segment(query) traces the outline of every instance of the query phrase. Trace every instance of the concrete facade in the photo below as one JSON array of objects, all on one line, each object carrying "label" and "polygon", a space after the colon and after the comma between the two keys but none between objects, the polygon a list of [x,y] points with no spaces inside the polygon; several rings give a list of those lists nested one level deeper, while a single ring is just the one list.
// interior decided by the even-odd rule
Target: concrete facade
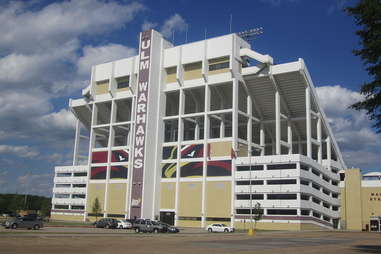
[{"label": "concrete facade", "polygon": [[[260,202],[264,215],[258,226],[264,228],[299,230],[303,228],[333,228],[338,226],[340,205],[339,200],[339,170],[345,169],[345,164],[317,97],[311,78],[303,60],[281,64],[274,64],[272,57],[251,50],[250,45],[236,34],[232,34],[178,46],[174,46],[153,29],[141,34],[139,56],[93,66],[90,85],[82,91],[84,98],[70,101],[70,108],[78,120],[73,163],[75,167],[86,158],[87,175],[86,208],[82,211],[84,221],[92,217],[92,205],[96,197],[101,203],[103,217],[170,219],[175,225],[204,227],[209,223],[221,222],[238,227],[245,227],[251,219],[253,206]],[[82,153],[80,148],[81,138],[88,141],[87,155]],[[81,135],[81,126],[89,132],[88,139]],[[62,216],[68,209],[62,209],[53,213]]]}]

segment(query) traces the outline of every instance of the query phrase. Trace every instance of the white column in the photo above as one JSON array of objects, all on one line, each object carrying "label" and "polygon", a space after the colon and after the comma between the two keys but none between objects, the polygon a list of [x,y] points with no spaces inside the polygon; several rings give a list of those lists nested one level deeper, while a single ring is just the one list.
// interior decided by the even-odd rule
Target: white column
[{"label": "white column", "polygon": [[305,91],[306,103],[306,135],[307,153],[307,157],[313,158],[312,157],[312,152],[311,133],[311,113],[310,94],[310,88],[311,87],[307,86]]},{"label": "white column", "polygon": [[252,121],[253,123],[252,116],[252,101],[250,96],[248,94],[247,99],[247,112],[249,116],[247,123],[247,133],[248,151],[248,156],[251,156],[252,144]]},{"label": "white column", "polygon": [[292,128],[290,119],[287,123],[287,141],[289,146],[289,150],[288,153],[291,154],[293,153],[293,143],[292,138],[293,140],[292,133]]},{"label": "white column", "polygon": [[180,188],[180,174],[181,166],[180,168],[181,152],[181,142],[183,135],[182,136],[183,130],[183,126],[181,117],[184,111],[184,92],[182,88],[180,88],[179,93],[179,110],[178,123],[177,148],[178,146],[177,152],[177,156],[176,175],[176,179],[175,206],[175,225],[177,225],[178,221],[179,202],[180,198],[179,192]]},{"label": "white column", "polygon": [[200,138],[200,130],[198,121],[196,120],[197,121],[195,127],[195,134],[194,138],[195,140],[199,140]]},{"label": "white column", "polygon": [[326,140],[327,157],[327,159],[329,167],[330,168],[332,156],[331,151],[331,140],[329,136],[328,136]]},{"label": "white column", "polygon": [[275,91],[275,135],[276,133],[275,142],[275,153],[278,155],[282,154],[281,153],[281,142],[280,144],[281,136],[281,130],[280,111],[280,100],[279,91]]},{"label": "white column", "polygon": [[77,165],[78,163],[79,148],[80,142],[80,132],[81,126],[80,128],[80,123],[79,119],[76,119],[76,125],[75,140],[74,144],[73,161],[73,166]]},{"label": "white column", "polygon": [[320,114],[319,114],[317,122],[317,133],[318,149],[318,163],[322,164],[322,133],[321,118]]},{"label": "white column", "polygon": [[260,123],[260,145],[262,148],[261,152],[261,156],[264,156],[265,154],[265,137],[264,124],[262,123]]},{"label": "white column", "polygon": [[116,103],[112,99],[111,104],[110,121],[109,126],[109,130],[108,149],[108,153],[106,177],[105,193],[104,202],[104,217],[107,217],[108,203],[108,197],[109,185],[111,166],[111,160],[112,148],[114,141],[114,131],[112,125],[115,121]]},{"label": "white column", "polygon": [[206,187],[207,167],[209,150],[208,145],[210,126],[210,120],[208,114],[207,114],[210,110],[210,89],[208,85],[206,83],[205,88],[205,93],[204,114],[204,149],[203,166],[202,187],[202,194],[201,215],[201,227],[205,227],[206,225],[206,217],[207,203],[208,201],[206,197],[207,191]]},{"label": "white column", "polygon": [[[232,134],[233,142],[232,147],[234,150],[234,152],[237,152],[238,144],[238,99],[239,101],[238,94],[239,82],[238,80],[234,78],[233,81],[233,85],[232,90],[233,88],[232,99]],[[235,198],[235,175],[236,161],[233,157],[232,162],[232,176],[233,182],[232,180],[231,199],[231,226],[234,227],[235,219],[235,206],[234,202]]]},{"label": "white column", "polygon": [[221,117],[220,128],[220,138],[224,138],[225,134],[225,125],[223,117]]}]

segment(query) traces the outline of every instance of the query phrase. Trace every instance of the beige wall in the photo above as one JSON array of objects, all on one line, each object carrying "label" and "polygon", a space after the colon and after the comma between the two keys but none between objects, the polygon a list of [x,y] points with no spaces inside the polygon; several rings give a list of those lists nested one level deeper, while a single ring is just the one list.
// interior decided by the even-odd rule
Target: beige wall
[{"label": "beige wall", "polygon": [[71,221],[82,221],[84,220],[84,216],[65,215],[57,214],[51,214],[50,220],[54,220]]},{"label": "beige wall", "polygon": [[[257,222],[255,229],[266,230],[280,230],[299,231],[301,228],[301,224],[299,223],[291,223],[263,222]],[[246,219],[246,223],[240,222],[235,222],[235,228],[238,229],[249,229],[250,227],[250,221]],[[254,226],[254,221],[253,224]]]},{"label": "beige wall", "polygon": [[166,83],[171,83],[176,82],[176,74],[177,70],[176,67],[171,67],[166,69]]},{"label": "beige wall", "polygon": [[95,86],[95,94],[100,95],[98,94],[103,94],[108,92],[109,84],[109,80],[105,80],[107,81],[101,81],[96,83]]},{"label": "beige wall", "polygon": [[160,208],[163,209],[175,209],[175,199],[176,187],[176,183],[161,183],[160,205]]},{"label": "beige wall", "polygon": [[226,142],[216,142],[210,143],[210,150],[211,148],[210,155],[212,157],[227,156],[231,156],[232,143],[228,141]]},{"label": "beige wall", "polygon": [[88,189],[87,196],[88,194],[87,201],[87,211],[88,213],[92,213],[92,209],[95,198],[98,198],[102,212],[103,213],[104,206],[105,188],[105,184],[103,183],[92,183],[88,184]]},{"label": "beige wall", "polygon": [[361,189],[361,173],[359,169],[347,169],[345,172],[345,187],[343,191],[344,195],[341,196],[342,202],[342,220],[346,229],[351,230],[362,230],[362,220]]},{"label": "beige wall", "polygon": [[182,227],[196,227],[200,228],[201,226],[201,221],[184,220],[178,220],[177,222],[177,226]]},{"label": "beige wall", "polygon": [[198,79],[202,78],[202,62],[196,62],[198,63],[193,63],[184,65],[184,80]]},{"label": "beige wall", "polygon": [[202,191],[202,183],[200,182],[182,182],[180,183],[179,194],[179,203],[178,216],[191,217],[201,217],[201,213]]},{"label": "beige wall", "polygon": [[212,181],[208,181],[206,184],[206,217],[230,218],[231,212],[231,181],[220,181],[216,182]]},{"label": "beige wall", "polygon": [[[230,62],[229,61],[229,57],[227,56],[228,57],[223,57],[214,59],[210,59],[209,61],[209,65],[220,63]],[[208,74],[211,75],[227,72],[229,72],[229,68],[224,68],[222,69],[215,70],[213,71],[209,71]]]},{"label": "beige wall", "polygon": [[126,197],[127,187],[127,183],[110,183],[108,186],[108,198],[107,203],[108,201],[107,207],[107,211],[105,211],[109,214],[125,214]]},{"label": "beige wall", "polygon": [[240,157],[247,157],[248,155],[248,145],[240,143],[239,144],[239,150],[237,152],[237,156]]},{"label": "beige wall", "polygon": [[370,217],[375,216],[381,216],[381,187],[362,187],[362,192],[361,190],[362,198],[362,225],[365,230],[367,223],[369,228],[370,226]]}]

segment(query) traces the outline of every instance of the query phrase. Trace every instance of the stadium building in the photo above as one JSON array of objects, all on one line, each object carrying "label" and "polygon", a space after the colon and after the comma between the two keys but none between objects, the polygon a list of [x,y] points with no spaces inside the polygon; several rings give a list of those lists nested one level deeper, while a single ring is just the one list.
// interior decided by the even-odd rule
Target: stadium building
[{"label": "stadium building", "polygon": [[381,232],[381,172],[370,172],[362,175],[360,169],[347,169],[347,170],[340,172],[341,180],[340,184],[341,194],[341,203],[342,207],[341,212],[342,227],[351,230],[356,230]]},{"label": "stadium building", "polygon": [[100,201],[103,217],[159,219],[180,226],[203,227],[210,223],[222,222],[238,228],[248,228],[254,205],[260,202],[264,217],[256,226],[265,229],[283,229],[294,230],[338,227],[340,215],[339,188],[339,171],[346,168],[342,156],[317,97],[313,83],[303,60],[275,65],[272,57],[253,51],[249,43],[236,34],[230,34],[197,42],[174,46],[153,29],[140,33],[139,55],[92,67],[90,85],[82,91],[83,98],[69,101],[70,108],[77,119],[73,166],[55,167],[52,219],[83,220],[94,220],[93,204],[96,198]]}]

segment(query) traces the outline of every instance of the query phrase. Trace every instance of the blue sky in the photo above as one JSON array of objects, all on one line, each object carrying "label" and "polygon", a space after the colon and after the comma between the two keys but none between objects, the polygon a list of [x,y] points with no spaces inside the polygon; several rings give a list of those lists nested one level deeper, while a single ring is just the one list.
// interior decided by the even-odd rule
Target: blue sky
[{"label": "blue sky", "polygon": [[204,39],[206,29],[208,38],[229,33],[229,21],[232,14],[232,31],[236,32],[262,26],[265,32],[252,42],[252,48],[258,52],[271,55],[277,64],[296,60],[300,57],[305,60],[313,79],[322,103],[348,166],[361,167],[364,171],[379,170],[381,138],[371,127],[371,123],[364,113],[346,109],[349,105],[362,98],[358,91],[361,84],[369,79],[359,58],[352,55],[352,50],[359,47],[359,40],[355,34],[356,28],[353,18],[341,11],[346,6],[355,4],[356,0],[305,0],[193,1],[188,0],[170,1],[125,1],[109,0],[53,1],[36,0],[32,1],[1,1],[0,9],[0,93],[0,192],[34,193],[49,196],[51,192],[54,165],[71,165],[74,130],[74,120],[68,109],[68,98],[79,98],[81,89],[87,86],[91,65],[135,55],[138,44],[138,33],[144,28],[152,27],[172,39],[173,30],[175,35],[175,44],[185,43],[185,30],[189,42]]}]

